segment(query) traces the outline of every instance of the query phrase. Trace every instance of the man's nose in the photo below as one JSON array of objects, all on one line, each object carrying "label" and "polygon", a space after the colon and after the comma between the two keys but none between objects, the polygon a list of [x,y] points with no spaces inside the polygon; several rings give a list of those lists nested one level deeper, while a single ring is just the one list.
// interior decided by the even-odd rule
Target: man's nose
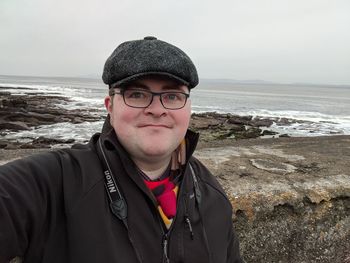
[{"label": "man's nose", "polygon": [[160,95],[153,95],[153,98],[151,104],[145,109],[147,113],[149,113],[157,115],[161,115],[167,111],[163,106],[161,102],[161,100]]}]

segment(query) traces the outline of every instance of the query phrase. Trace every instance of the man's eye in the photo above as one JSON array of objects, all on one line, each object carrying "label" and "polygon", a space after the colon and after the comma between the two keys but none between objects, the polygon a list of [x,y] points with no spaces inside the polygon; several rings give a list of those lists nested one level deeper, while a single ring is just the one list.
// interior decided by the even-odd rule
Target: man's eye
[{"label": "man's eye", "polygon": [[165,99],[170,101],[179,100],[181,99],[181,93],[167,93],[165,97]]},{"label": "man's eye", "polygon": [[139,99],[145,98],[146,96],[145,92],[139,91],[129,91],[127,94],[127,96],[128,98]]}]

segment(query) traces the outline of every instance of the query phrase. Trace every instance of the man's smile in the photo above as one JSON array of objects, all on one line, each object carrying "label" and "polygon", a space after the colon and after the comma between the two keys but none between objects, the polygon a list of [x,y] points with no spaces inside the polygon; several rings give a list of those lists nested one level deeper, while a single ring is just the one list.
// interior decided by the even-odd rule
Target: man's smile
[{"label": "man's smile", "polygon": [[171,128],[171,125],[165,124],[155,124],[149,123],[151,124],[143,124],[137,126],[140,128]]}]

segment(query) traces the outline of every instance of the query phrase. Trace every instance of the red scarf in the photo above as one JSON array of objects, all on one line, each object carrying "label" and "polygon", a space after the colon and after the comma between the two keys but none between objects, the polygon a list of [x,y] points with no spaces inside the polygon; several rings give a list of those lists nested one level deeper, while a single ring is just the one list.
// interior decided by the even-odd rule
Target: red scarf
[{"label": "red scarf", "polygon": [[173,182],[169,180],[169,177],[166,178],[160,181],[149,181],[145,180],[145,182],[147,186],[152,192],[156,198],[163,212],[167,217],[169,219],[174,218],[176,214],[176,208],[177,188],[178,188]]},{"label": "red scarf", "polygon": [[151,191],[155,197],[158,203],[158,210],[168,230],[169,229],[176,214],[177,200],[178,187],[177,182],[181,172],[181,166],[185,164],[186,160],[186,150],[185,139],[180,144],[178,148],[173,152],[171,160],[171,164],[169,176],[163,179],[154,181],[149,180],[144,177],[144,181],[146,185]]}]

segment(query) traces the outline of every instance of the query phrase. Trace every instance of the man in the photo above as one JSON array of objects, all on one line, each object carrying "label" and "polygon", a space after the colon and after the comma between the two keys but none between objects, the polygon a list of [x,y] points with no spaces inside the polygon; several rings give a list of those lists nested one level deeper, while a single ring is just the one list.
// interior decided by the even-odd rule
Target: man
[{"label": "man", "polygon": [[109,87],[109,95],[105,99],[105,105],[109,114],[101,134],[95,134],[87,145],[77,145],[72,148],[33,156],[7,164],[0,168],[0,262],[7,262],[13,258],[22,259],[26,262],[141,262],[202,262],[241,262],[237,238],[233,231],[231,206],[222,189],[207,169],[192,156],[199,136],[188,130],[191,111],[190,90],[198,84],[197,71],[189,57],[177,47],[152,37],[147,37],[142,40],[125,42],[118,46],[106,62],[102,78]]}]

